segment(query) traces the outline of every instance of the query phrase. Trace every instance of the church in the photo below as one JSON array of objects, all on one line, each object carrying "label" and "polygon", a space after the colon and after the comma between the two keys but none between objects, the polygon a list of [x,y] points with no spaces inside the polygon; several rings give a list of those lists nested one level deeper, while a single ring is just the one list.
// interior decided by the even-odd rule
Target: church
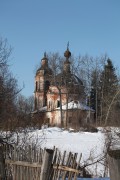
[{"label": "church", "polygon": [[65,59],[63,65],[63,70],[60,74],[59,72],[54,78],[52,69],[50,69],[49,64],[49,60],[47,57],[46,53],[44,53],[44,56],[41,61],[41,65],[36,72],[35,79],[34,103],[34,110],[33,114],[37,117],[41,124],[48,124],[52,126],[56,126],[70,128],[77,128],[88,123],[92,122],[94,117],[94,110],[93,110],[89,107],[85,105],[85,99],[86,101],[83,82],[74,74],[72,74],[71,69],[71,65],[70,61],[71,53],[69,50],[69,46],[67,46],[67,49],[64,54]]}]

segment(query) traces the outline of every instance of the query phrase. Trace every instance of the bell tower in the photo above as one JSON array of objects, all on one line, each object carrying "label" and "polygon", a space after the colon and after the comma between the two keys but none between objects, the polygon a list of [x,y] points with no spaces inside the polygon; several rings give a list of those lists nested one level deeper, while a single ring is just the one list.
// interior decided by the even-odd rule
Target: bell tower
[{"label": "bell tower", "polygon": [[64,55],[66,58],[66,60],[64,62],[64,68],[63,69],[65,73],[71,73],[70,68],[70,63],[69,59],[71,56],[71,52],[69,50],[69,41],[67,45],[67,49],[64,54]]},{"label": "bell tower", "polygon": [[41,66],[36,72],[35,80],[35,84],[34,99],[35,97],[34,105],[34,109],[37,110],[38,110],[43,107],[47,105],[47,97],[46,95],[49,88],[52,77],[52,70],[49,68],[48,63],[48,59],[45,51],[44,56],[41,61]]}]

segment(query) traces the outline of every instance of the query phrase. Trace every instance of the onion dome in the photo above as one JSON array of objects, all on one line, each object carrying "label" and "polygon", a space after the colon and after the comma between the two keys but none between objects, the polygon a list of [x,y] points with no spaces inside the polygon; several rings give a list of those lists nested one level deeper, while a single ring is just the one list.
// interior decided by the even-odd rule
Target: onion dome
[{"label": "onion dome", "polygon": [[71,57],[71,52],[69,50],[69,41],[67,45],[67,49],[64,54],[64,56],[67,58],[65,59],[69,59],[70,55]]},{"label": "onion dome", "polygon": [[69,41],[67,45],[67,49],[64,54],[64,55],[66,58],[66,60],[64,62],[64,68],[63,66],[64,72],[69,73],[70,73],[70,63],[69,59],[71,55],[71,52],[69,50]]},{"label": "onion dome", "polygon": [[48,60],[46,54],[46,52],[44,52],[44,56],[41,61],[41,66],[43,67],[48,66]]},{"label": "onion dome", "polygon": [[48,62],[47,56],[45,51],[44,53],[44,58],[43,56],[42,60],[47,60]]},{"label": "onion dome", "polygon": [[48,59],[46,53],[45,51],[44,56],[41,60],[41,67],[37,70],[36,74],[37,74],[42,70],[44,70],[44,74],[47,74],[52,75],[52,70],[49,68],[48,63]]}]

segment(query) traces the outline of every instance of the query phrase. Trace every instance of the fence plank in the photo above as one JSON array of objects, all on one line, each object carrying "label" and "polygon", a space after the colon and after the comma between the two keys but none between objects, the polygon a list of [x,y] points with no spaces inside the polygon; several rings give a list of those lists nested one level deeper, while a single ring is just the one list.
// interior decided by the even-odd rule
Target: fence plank
[{"label": "fence plank", "polygon": [[[69,166],[70,161],[72,154],[70,151],[68,157],[66,164],[66,166]],[[62,180],[65,180],[67,172],[67,170],[63,173]]]},{"label": "fence plank", "polygon": [[[61,167],[63,164],[65,159],[66,151],[64,151],[63,156],[60,163],[59,163]],[[60,168],[58,172],[58,176],[57,180],[59,180],[61,172],[61,169]]]},{"label": "fence plank", "polygon": [[[74,168],[75,168],[76,163],[77,153],[75,153],[72,157],[71,167]],[[71,180],[72,178],[72,176],[74,172],[72,171],[69,172],[68,180]]]},{"label": "fence plank", "polygon": [[60,161],[60,153],[57,149],[57,153],[56,164],[56,169],[54,169],[54,173],[53,180],[56,180],[58,176],[58,168]]},{"label": "fence plank", "polygon": [[32,163],[20,161],[6,160],[5,159],[5,163],[8,164],[22,166],[33,167],[33,168],[37,167],[41,167],[41,164],[37,163]]},{"label": "fence plank", "polygon": [[41,171],[40,180],[48,180],[50,172],[52,168],[51,164],[52,165],[53,152],[54,151],[50,149],[46,149],[44,155],[43,163],[41,169]]},{"label": "fence plank", "polygon": [[[79,158],[76,169],[77,171],[79,168],[80,163],[82,156],[82,152],[79,157]],[[74,175],[74,180],[76,180],[79,173],[80,172],[77,173],[76,171]]]},{"label": "fence plank", "polygon": [[[58,149],[56,148],[54,153],[53,156],[53,162],[52,160],[53,165],[56,164],[57,164],[58,159],[57,155],[58,157]],[[55,178],[56,174],[56,170],[54,170],[56,169],[52,170],[52,175],[53,173],[52,178],[53,180],[57,180]]]},{"label": "fence plank", "polygon": [[54,169],[60,170],[67,171],[75,173],[80,173],[81,171],[75,169],[70,167],[64,166],[60,166],[56,167],[58,166],[53,166]]}]

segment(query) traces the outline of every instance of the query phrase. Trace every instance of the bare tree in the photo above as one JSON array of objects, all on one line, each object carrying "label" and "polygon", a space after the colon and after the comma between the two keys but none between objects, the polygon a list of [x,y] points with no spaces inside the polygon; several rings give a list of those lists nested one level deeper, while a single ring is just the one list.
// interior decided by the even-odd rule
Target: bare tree
[{"label": "bare tree", "polygon": [[24,96],[20,94],[17,98],[16,105],[17,112],[16,115],[16,124],[17,122],[16,126],[19,127],[27,127],[32,125],[32,119],[31,114],[34,109],[34,98],[35,97],[31,96],[27,98]]},{"label": "bare tree", "polygon": [[10,129],[9,128],[9,124],[11,127],[15,118],[16,112],[15,102],[17,95],[20,91],[20,90],[18,87],[17,81],[10,71],[9,68],[9,61],[12,50],[12,49],[8,44],[6,38],[5,40],[1,38],[0,41],[0,115],[0,128]]},{"label": "bare tree", "polygon": [[8,45],[7,39],[0,38],[0,76],[3,70],[5,70],[8,66],[8,61],[11,54],[12,50],[11,46]]}]

